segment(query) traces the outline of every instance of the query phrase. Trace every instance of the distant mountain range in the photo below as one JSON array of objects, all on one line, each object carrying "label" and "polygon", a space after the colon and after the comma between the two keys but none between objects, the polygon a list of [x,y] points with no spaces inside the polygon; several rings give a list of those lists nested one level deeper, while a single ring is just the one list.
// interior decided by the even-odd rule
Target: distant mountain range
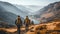
[{"label": "distant mountain range", "polygon": [[[37,8],[39,9],[38,7],[40,7],[40,6],[33,6],[32,4],[31,6],[15,5],[14,4],[11,4],[7,2],[0,1],[0,22],[3,22],[4,21],[4,22],[8,22],[9,24],[15,24],[15,21],[17,17],[17,15],[20,15],[21,16],[22,20],[25,18],[25,16],[29,16],[29,15],[34,14],[32,11],[35,11],[33,10],[33,7],[34,7],[34,9]],[[33,7],[32,6],[33,6]]]},{"label": "distant mountain range", "polygon": [[[26,6],[21,5],[17,5],[11,4],[7,2],[4,2],[0,1],[0,21],[9,22],[10,24],[14,24],[15,18],[16,20],[17,15],[20,15],[22,19],[22,20],[26,17],[24,16],[29,16],[30,18],[31,19],[36,22],[37,20],[40,21],[45,22],[50,21],[56,18],[58,18],[59,20],[60,16],[60,2],[58,2],[52,3],[47,6],[46,6],[43,8],[40,6],[28,5],[29,6],[24,5]],[[36,11],[38,12],[33,12]],[[42,9],[41,10],[41,8],[42,8]]]},{"label": "distant mountain range", "polygon": [[33,5],[26,5],[23,7],[30,8],[32,10],[29,12],[33,12],[33,13],[41,9],[42,7],[43,9],[43,6]]},{"label": "distant mountain range", "polygon": [[[14,5],[7,2],[4,2],[0,1],[0,6],[2,6],[6,11],[11,12],[17,15],[21,15],[19,16],[23,17],[26,15],[27,15],[27,14],[23,12],[23,11],[19,9],[15,6]],[[24,16],[22,16],[22,15],[23,15]]]},{"label": "distant mountain range", "polygon": [[30,16],[34,19],[36,19],[42,22],[45,22],[50,21],[56,19],[60,19],[60,1],[58,2],[52,3],[47,6],[46,6],[38,11],[35,13],[37,14]]},{"label": "distant mountain range", "polygon": [[17,15],[10,12],[7,12],[4,8],[0,6],[0,22],[8,22],[10,24],[14,24],[16,19]]},{"label": "distant mountain range", "polygon": [[[18,14],[22,15],[23,11],[19,10],[18,8],[11,4],[6,2],[1,2],[0,0],[0,22],[6,22],[10,24],[15,24],[15,21],[17,17],[17,13]],[[24,19],[21,15],[22,21]]]},{"label": "distant mountain range", "polygon": [[36,14],[33,12],[35,12],[42,8],[42,6],[32,5],[14,5],[19,9],[23,11],[23,12],[29,14],[27,15]]}]

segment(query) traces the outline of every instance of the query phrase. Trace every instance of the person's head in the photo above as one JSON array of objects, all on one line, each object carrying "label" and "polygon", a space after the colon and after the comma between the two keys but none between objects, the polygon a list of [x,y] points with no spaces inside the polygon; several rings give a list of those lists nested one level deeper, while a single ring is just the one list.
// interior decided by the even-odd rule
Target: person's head
[{"label": "person's head", "polygon": [[28,16],[25,17],[28,18]]},{"label": "person's head", "polygon": [[20,18],[19,14],[17,19],[21,19]]},{"label": "person's head", "polygon": [[18,17],[20,17],[19,14]]},{"label": "person's head", "polygon": [[28,18],[28,16],[25,17]]}]

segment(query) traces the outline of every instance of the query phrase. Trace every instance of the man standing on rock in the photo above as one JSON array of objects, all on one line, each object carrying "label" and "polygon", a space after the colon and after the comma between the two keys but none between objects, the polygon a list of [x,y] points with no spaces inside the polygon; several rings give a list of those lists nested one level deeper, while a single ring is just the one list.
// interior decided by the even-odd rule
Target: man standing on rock
[{"label": "man standing on rock", "polygon": [[15,23],[17,26],[17,28],[18,34],[20,34],[21,30],[20,29],[22,25],[22,21],[20,17],[21,16],[18,16],[15,22]]}]

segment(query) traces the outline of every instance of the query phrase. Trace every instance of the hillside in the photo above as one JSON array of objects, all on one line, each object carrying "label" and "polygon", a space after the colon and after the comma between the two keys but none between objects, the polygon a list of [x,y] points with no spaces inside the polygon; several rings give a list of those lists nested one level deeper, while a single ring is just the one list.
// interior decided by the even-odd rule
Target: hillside
[{"label": "hillside", "polygon": [[[27,14],[23,11],[18,8],[14,5],[10,3],[6,2],[0,1],[0,6],[8,12],[15,13],[13,14],[20,15],[21,17],[25,17]],[[22,16],[22,15],[23,15],[24,16]]]},{"label": "hillside", "polygon": [[17,15],[14,14],[6,11],[5,9],[0,6],[0,22],[3,21],[4,22],[8,22],[10,25],[10,23],[13,24],[15,19],[16,19]]},{"label": "hillside", "polygon": [[60,19],[60,2],[54,2],[56,3],[52,3],[47,6],[46,6],[38,11],[35,13],[37,14],[30,16],[34,19],[36,19],[40,21],[41,22],[45,22],[54,20],[55,18]]},{"label": "hillside", "polygon": [[[35,25],[30,27],[30,30],[25,34],[37,34],[39,31],[39,34],[60,34],[60,20],[56,19],[58,20],[55,20],[49,23],[45,24],[41,24]],[[31,30],[31,28],[32,28],[32,29]]]},{"label": "hillside", "polygon": [[[19,8],[17,8],[13,5],[9,3],[0,1],[0,22],[6,22],[10,24],[15,24],[15,21],[17,17],[17,12],[21,15],[22,13],[23,12],[17,9]],[[21,16],[22,20],[25,19]]]},{"label": "hillside", "polygon": [[[15,21],[17,17],[17,15],[7,11],[3,8],[0,6],[0,22],[6,22],[10,24],[15,24]],[[23,19],[23,18],[22,17],[22,19]]]}]

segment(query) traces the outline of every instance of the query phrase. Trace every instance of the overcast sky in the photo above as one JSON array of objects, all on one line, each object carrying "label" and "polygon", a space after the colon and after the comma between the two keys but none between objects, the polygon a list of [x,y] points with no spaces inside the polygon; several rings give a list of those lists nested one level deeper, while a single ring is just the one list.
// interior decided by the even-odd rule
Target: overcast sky
[{"label": "overcast sky", "polygon": [[51,3],[55,2],[60,1],[60,0],[0,0],[1,1],[9,2],[9,3],[21,5],[36,5],[45,6]]}]

